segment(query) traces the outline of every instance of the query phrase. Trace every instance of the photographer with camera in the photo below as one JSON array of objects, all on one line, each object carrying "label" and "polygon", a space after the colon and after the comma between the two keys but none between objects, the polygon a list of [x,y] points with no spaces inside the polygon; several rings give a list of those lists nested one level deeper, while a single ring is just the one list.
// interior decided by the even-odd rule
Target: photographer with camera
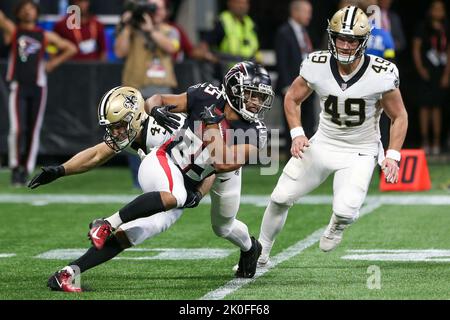
[{"label": "photographer with camera", "polygon": [[126,58],[122,79],[123,85],[132,86],[138,88],[143,93],[144,97],[153,95],[156,92],[162,92],[170,93],[177,84],[172,61],[171,55],[179,50],[179,34],[175,28],[165,23],[167,12],[164,0],[130,0],[126,2],[126,10],[123,14],[118,29],[115,46],[115,54],[120,58]]},{"label": "photographer with camera", "polygon": [[[125,4],[125,11],[118,26],[114,50],[117,57],[126,59],[122,77],[122,85],[134,87],[140,90],[145,99],[157,93],[170,94],[177,84],[172,57],[180,48],[179,32],[173,27],[165,23],[167,15],[166,4],[164,0],[127,0]],[[139,187],[137,180],[137,172],[139,165],[139,157],[130,155],[128,159],[133,175],[134,186]]]}]

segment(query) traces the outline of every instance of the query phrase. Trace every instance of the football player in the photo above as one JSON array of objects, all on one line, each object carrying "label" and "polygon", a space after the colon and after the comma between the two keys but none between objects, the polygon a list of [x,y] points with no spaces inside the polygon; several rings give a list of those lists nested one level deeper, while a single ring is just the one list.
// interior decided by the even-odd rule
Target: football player
[{"label": "football player", "polygon": [[[42,168],[42,172],[36,175],[29,183],[29,187],[33,189],[51,182],[63,176],[81,174],[101,165],[109,160],[117,154],[125,150],[129,152],[138,152],[142,158],[153,149],[160,146],[172,136],[169,132],[157,124],[154,118],[146,114],[144,108],[145,103],[140,92],[134,88],[121,86],[114,88],[104,95],[99,106],[99,124],[105,127],[106,131],[103,142],[80,152],[63,164],[58,166],[47,166]],[[181,217],[182,209],[175,209],[122,225],[115,233],[114,237],[120,245],[115,251],[116,255],[126,248],[137,245],[167,229]],[[184,207],[195,207],[200,201],[203,195],[207,193],[214,179],[213,175],[202,188],[196,189],[189,193],[189,199]],[[57,284],[57,290],[76,291],[80,290],[67,284],[64,280],[64,274],[62,274],[58,284],[55,279],[49,282],[50,286]],[[183,125],[185,117],[181,116],[180,121],[175,132]]]},{"label": "football player", "polygon": [[[283,228],[289,208],[302,196],[307,194],[321,184],[330,174],[334,173],[332,214],[329,224],[320,240],[320,249],[326,252],[333,250],[341,241],[344,229],[357,219],[360,208],[364,201],[374,168],[378,162],[384,171],[388,182],[396,183],[398,179],[400,152],[406,134],[408,119],[399,88],[399,76],[397,68],[392,62],[365,53],[371,29],[367,16],[362,10],[354,6],[347,6],[334,14],[328,26],[328,51],[314,52],[302,63],[299,76],[294,80],[285,97],[284,107],[292,139],[291,151],[292,157],[286,165],[271,196],[271,200],[264,214],[259,240],[264,248],[257,265],[266,265],[276,236]],[[321,111],[318,132],[308,141],[301,126],[300,111],[301,103],[314,91],[320,96]],[[380,115],[384,110],[391,120],[389,147],[385,155],[380,142],[379,123]]]},{"label": "football player", "polygon": [[[75,272],[71,266],[76,266],[82,272],[112,258],[123,250],[123,246],[120,242],[122,232],[116,232],[111,236],[114,230],[119,230],[128,225],[139,225],[140,221],[156,213],[186,206],[186,200],[189,190],[195,189],[213,174],[217,176],[211,191],[211,220],[213,231],[241,248],[241,254],[236,277],[253,277],[256,270],[256,263],[261,251],[261,246],[257,240],[249,235],[247,226],[236,218],[240,198],[241,176],[240,168],[266,141],[267,129],[261,121],[266,111],[272,106],[273,94],[269,75],[264,68],[251,62],[242,62],[231,68],[225,77],[222,90],[208,83],[191,86],[186,93],[179,95],[156,95],[147,100],[145,106],[147,112],[163,127],[169,131],[177,127],[179,119],[176,113],[184,112],[188,114],[182,133],[171,138],[160,147],[151,151],[141,164],[139,172],[139,181],[145,193],[108,218],[95,220],[91,223],[89,235],[94,248],[89,249],[87,253],[50,277],[48,284],[53,290],[80,291],[70,283]],[[253,131],[255,139],[241,139],[235,136],[228,139],[229,132],[225,128],[235,129],[245,135]],[[214,139],[208,139],[208,134],[212,131]],[[219,135],[213,134],[218,128]]]}]

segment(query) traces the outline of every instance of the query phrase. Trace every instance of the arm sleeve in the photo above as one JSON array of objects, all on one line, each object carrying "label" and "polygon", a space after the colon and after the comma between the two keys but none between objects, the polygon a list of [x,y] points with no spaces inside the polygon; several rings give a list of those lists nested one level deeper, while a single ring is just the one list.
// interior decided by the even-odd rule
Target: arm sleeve
[{"label": "arm sleeve", "polygon": [[194,107],[199,104],[199,100],[198,98],[200,89],[202,84],[198,84],[192,86],[187,89],[187,110],[188,114],[191,114],[193,110]]},{"label": "arm sleeve", "polygon": [[299,75],[307,82],[310,87],[314,84],[315,80],[315,76],[313,70],[313,64],[314,64],[311,60],[312,54],[309,54],[307,58],[303,60],[300,69]]},{"label": "arm sleeve", "polygon": [[384,92],[386,92],[399,88],[400,81],[399,78],[399,73],[398,69],[396,65],[392,63],[392,65],[385,74],[385,81],[384,79],[385,84],[385,88]]}]

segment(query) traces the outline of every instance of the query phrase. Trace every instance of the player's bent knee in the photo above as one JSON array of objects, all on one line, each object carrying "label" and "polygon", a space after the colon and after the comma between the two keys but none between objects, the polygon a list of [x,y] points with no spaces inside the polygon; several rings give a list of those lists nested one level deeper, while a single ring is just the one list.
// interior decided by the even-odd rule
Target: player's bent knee
[{"label": "player's bent knee", "polygon": [[284,188],[277,185],[271,195],[271,201],[276,204],[280,205],[291,206],[293,205],[293,201],[289,196],[287,190],[284,190]]},{"label": "player's bent knee", "polygon": [[338,197],[339,201],[335,201],[333,204],[333,211],[336,215],[347,218],[355,220],[357,217],[364,200],[364,198],[359,195],[356,195],[349,192],[344,196]]},{"label": "player's bent knee", "polygon": [[215,234],[219,237],[225,238],[230,234],[232,230],[230,226],[222,226],[212,225],[212,228]]}]

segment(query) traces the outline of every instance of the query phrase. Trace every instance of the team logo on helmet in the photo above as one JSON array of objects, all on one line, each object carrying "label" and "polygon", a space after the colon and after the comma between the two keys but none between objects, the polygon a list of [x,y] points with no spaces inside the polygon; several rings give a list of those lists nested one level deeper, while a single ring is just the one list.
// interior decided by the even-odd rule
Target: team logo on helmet
[{"label": "team logo on helmet", "polygon": [[272,104],[274,95],[269,74],[265,68],[257,64],[250,61],[244,61],[233,66],[227,73],[224,78],[223,85],[226,98],[229,105],[234,110],[246,121],[253,122],[263,119],[266,111],[270,109]]},{"label": "team logo on helmet", "polygon": [[124,98],[124,102],[123,104],[124,108],[129,109],[134,111],[137,110],[138,106],[138,98],[134,95],[128,95],[122,94]]},{"label": "team logo on helmet", "polygon": [[[348,6],[336,12],[328,22],[328,26],[327,30],[328,34],[328,49],[335,59],[344,64],[348,64],[351,63],[364,54],[371,32],[371,27],[367,15],[359,8],[355,6]],[[337,38],[347,39],[351,41],[357,40],[359,42],[358,47],[348,54],[344,54],[337,49],[336,42]]]}]

